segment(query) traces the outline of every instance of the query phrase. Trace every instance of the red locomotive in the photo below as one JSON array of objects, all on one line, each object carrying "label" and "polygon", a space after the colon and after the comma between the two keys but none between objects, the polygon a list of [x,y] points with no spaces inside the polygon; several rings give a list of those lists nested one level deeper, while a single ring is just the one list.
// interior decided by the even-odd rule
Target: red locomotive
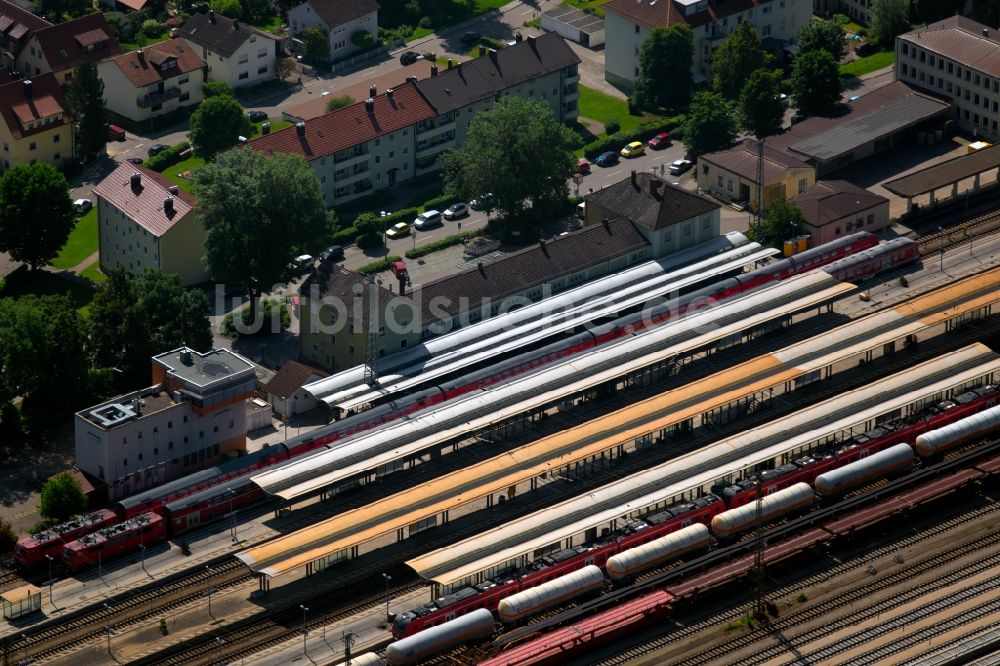
[{"label": "red locomotive", "polygon": [[157,543],[166,537],[166,522],[156,513],[147,513],[131,518],[124,522],[100,529],[66,545],[63,550],[62,561],[66,568],[75,573],[98,565],[100,561],[105,561],[126,552],[137,550],[140,545]]},{"label": "red locomotive", "polygon": [[42,532],[19,539],[14,549],[14,560],[20,566],[27,569],[45,565],[47,556],[58,559],[65,544],[93,531],[113,524],[119,520],[118,514],[105,508],[91,513],[84,514]]}]

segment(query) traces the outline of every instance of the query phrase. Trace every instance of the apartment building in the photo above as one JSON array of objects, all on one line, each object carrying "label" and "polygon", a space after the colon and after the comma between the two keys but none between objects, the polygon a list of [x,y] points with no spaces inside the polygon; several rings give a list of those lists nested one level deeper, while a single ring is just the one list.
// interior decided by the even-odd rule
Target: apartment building
[{"label": "apartment building", "polygon": [[896,79],[952,102],[955,123],[969,135],[993,141],[1000,139],[1000,32],[966,17],[957,15],[898,36],[896,42]]},{"label": "apartment building", "polygon": [[50,72],[54,74],[61,85],[71,80],[76,64],[84,59],[95,63],[119,53],[120,48],[114,32],[102,13],[95,13],[37,30],[18,55],[16,62],[17,69],[25,76],[37,76]]},{"label": "apartment building", "polygon": [[112,57],[98,64],[98,74],[104,84],[104,94],[107,109],[118,116],[137,122],[170,113],[182,107],[192,107],[202,101],[205,78],[205,63],[186,41],[174,38],[146,48]]},{"label": "apartment building", "polygon": [[368,32],[376,39],[378,34],[378,12],[379,6],[376,0],[308,0],[288,11],[288,19],[292,35],[298,38],[306,28],[318,27],[326,31],[328,42],[328,61],[333,62],[362,49],[353,42],[353,34],[360,32]]},{"label": "apartment building", "polygon": [[175,33],[176,37],[184,40],[205,62],[207,80],[225,82],[232,88],[257,84],[276,77],[275,65],[277,60],[279,38],[216,13],[211,10],[206,14],[193,14]]},{"label": "apartment building", "polygon": [[74,135],[73,120],[61,88],[54,74],[48,73],[29,79],[10,81],[0,86],[0,166],[0,171],[38,162],[45,162],[61,168],[69,165],[74,160]]}]

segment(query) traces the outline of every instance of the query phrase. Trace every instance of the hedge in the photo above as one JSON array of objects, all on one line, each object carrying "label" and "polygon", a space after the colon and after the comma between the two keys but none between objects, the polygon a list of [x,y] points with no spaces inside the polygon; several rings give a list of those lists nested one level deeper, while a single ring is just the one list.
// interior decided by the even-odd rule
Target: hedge
[{"label": "hedge", "polygon": [[342,246],[346,246],[352,244],[359,233],[356,228],[352,226],[340,230],[335,233],[332,240],[334,244],[338,244]]},{"label": "hedge", "polygon": [[454,203],[458,200],[455,196],[448,194],[443,194],[439,196],[431,198],[423,204],[423,210],[437,210],[442,211],[453,203]]},{"label": "hedge", "polygon": [[402,259],[402,257],[395,255],[390,255],[380,260],[358,268],[356,272],[363,275],[368,275],[389,270],[391,263]]},{"label": "hedge", "polygon": [[144,166],[155,171],[161,172],[170,167],[179,163],[185,159],[181,154],[190,149],[190,142],[184,141],[165,150],[157,155],[150,157],[145,161]]},{"label": "hedge", "polygon": [[467,239],[480,235],[480,232],[462,232],[462,233],[451,235],[437,241],[408,250],[407,249],[404,254],[407,259],[415,259],[440,250],[453,246],[461,244]]},{"label": "hedge", "polygon": [[623,145],[635,141],[646,141],[653,136],[663,132],[675,132],[685,120],[684,116],[676,116],[642,124],[633,131],[620,131],[604,138],[593,141],[584,147],[584,153],[590,160],[605,152],[610,151],[617,152]]}]

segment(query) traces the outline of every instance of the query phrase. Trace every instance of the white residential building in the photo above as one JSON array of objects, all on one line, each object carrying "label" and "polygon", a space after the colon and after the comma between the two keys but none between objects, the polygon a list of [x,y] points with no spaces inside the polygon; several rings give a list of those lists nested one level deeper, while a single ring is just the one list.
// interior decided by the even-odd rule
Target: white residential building
[{"label": "white residential building", "polygon": [[361,49],[353,43],[352,37],[354,33],[364,31],[372,34],[373,38],[377,40],[378,30],[378,12],[379,6],[376,0],[308,0],[288,11],[289,26],[292,35],[298,38],[305,29],[318,26],[327,32],[329,47],[329,61],[333,62]]},{"label": "white residential building", "polygon": [[813,8],[812,0],[742,0],[738,2],[723,0],[613,0],[603,6],[605,14],[605,79],[622,89],[631,89],[640,71],[639,53],[642,45],[653,29],[682,23],[691,26],[694,38],[694,77],[696,82],[705,81],[711,78],[711,57],[736,26],[745,21],[753,24],[763,41],[783,45],[792,41],[798,29],[810,20]]},{"label": "white residential building", "polygon": [[972,136],[985,138],[993,142],[1000,139],[1000,38],[1000,32],[963,16],[958,15],[896,37],[896,79],[953,102],[955,123]]},{"label": "white residential building", "polygon": [[250,85],[275,78],[279,38],[211,11],[206,14],[193,14],[175,33],[176,37],[185,40],[207,64],[207,81],[223,81],[233,88]]},{"label": "white residential building", "polygon": [[113,57],[98,63],[98,74],[104,85],[105,102],[108,110],[124,118],[137,122],[172,112],[182,107],[193,106],[202,101],[205,63],[186,41],[174,38],[146,48]]}]

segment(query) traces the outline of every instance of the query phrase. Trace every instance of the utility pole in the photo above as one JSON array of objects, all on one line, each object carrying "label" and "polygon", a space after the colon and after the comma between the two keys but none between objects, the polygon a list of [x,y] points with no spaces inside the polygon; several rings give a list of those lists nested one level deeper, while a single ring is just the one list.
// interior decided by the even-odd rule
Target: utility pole
[{"label": "utility pole", "polygon": [[763,624],[767,624],[765,589],[764,551],[763,534],[763,494],[761,478],[759,474],[754,477],[756,492],[756,509],[754,535],[754,563],[752,579],[753,585],[752,591],[753,595],[750,617],[757,620]]},{"label": "utility pole", "polygon": [[389,585],[391,580],[391,576],[386,573],[382,573],[382,577],[384,578],[385,582],[386,589],[385,593],[386,613],[386,622],[388,626],[389,619],[389,599],[390,601],[389,592]]},{"label": "utility pole", "polygon": [[310,608],[305,607],[304,605],[300,604],[300,608],[302,609],[303,613],[302,627],[303,639],[303,654],[307,654],[306,639],[307,639],[306,614]]},{"label": "utility pole", "polygon": [[215,590],[211,583],[211,569],[209,565],[205,565],[205,569],[209,574],[209,586],[205,593],[208,599],[208,612],[213,621],[215,620],[212,610],[211,600],[212,594]]},{"label": "utility pole", "polygon": [[758,233],[763,220],[764,160],[764,138],[757,138],[757,158],[755,174],[756,182],[757,205],[754,212],[753,227]]},{"label": "utility pole", "polygon": [[[229,515],[231,519],[231,537],[233,545],[238,543],[236,531],[235,512],[233,508],[233,500],[235,493],[231,488],[227,487],[226,491],[229,497]],[[287,439],[287,426],[286,428],[286,441]]]},{"label": "utility pole", "polygon": [[348,666],[351,664],[351,649],[355,642],[355,639],[352,631],[349,629],[343,633],[342,640],[344,642],[345,650],[345,659],[344,663]]}]

